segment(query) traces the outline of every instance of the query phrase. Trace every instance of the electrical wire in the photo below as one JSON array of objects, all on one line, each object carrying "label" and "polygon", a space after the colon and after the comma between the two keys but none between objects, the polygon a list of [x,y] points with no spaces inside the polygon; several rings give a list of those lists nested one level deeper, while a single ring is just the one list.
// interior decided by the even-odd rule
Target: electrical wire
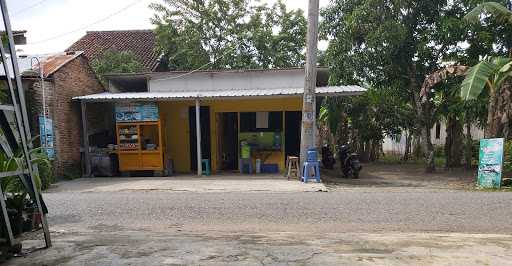
[{"label": "electrical wire", "polygon": [[91,23],[78,28],[73,30],[56,35],[49,38],[33,42],[27,43],[27,45],[30,45],[44,43],[52,40],[57,39],[76,32],[84,30],[90,27],[105,21],[111,18],[112,17],[117,15],[134,6],[137,4],[144,2],[144,1],[137,0],[133,2],[132,2],[121,9],[108,15],[108,16],[102,18]]},{"label": "electrical wire", "polygon": [[39,5],[48,0],[41,0],[37,2],[24,8],[14,11],[12,15],[14,16],[22,14]]},{"label": "electrical wire", "polygon": [[[213,63],[213,62],[209,61],[211,62],[206,63],[195,69],[185,73],[181,74],[177,76],[164,78],[155,78],[155,80],[172,80],[180,78],[192,74],[201,70],[205,67]],[[235,46],[230,49],[229,49],[223,54],[219,57],[216,59],[221,59],[228,54],[228,53],[233,51],[234,49],[235,51],[236,46]]]}]

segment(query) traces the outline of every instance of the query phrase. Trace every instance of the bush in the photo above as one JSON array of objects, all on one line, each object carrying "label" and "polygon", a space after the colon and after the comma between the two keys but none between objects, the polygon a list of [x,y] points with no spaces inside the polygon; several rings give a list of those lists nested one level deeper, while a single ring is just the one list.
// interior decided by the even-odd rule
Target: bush
[{"label": "bush", "polygon": [[444,145],[435,145],[434,148],[434,155],[436,158],[439,157],[445,157],[445,149]]},{"label": "bush", "polygon": [[37,164],[38,170],[38,178],[40,181],[40,189],[45,190],[50,187],[51,184],[56,182],[55,176],[54,176],[51,163],[47,155],[42,148],[36,148],[30,151],[32,157],[32,161]]},{"label": "bush", "polygon": [[64,173],[62,177],[65,180],[71,180],[76,179],[81,177],[81,170],[79,166],[70,166],[72,167],[67,167],[64,169]]},{"label": "bush", "polygon": [[503,170],[507,178],[508,177],[512,177],[512,140],[508,140],[505,144],[504,151],[504,158]]}]

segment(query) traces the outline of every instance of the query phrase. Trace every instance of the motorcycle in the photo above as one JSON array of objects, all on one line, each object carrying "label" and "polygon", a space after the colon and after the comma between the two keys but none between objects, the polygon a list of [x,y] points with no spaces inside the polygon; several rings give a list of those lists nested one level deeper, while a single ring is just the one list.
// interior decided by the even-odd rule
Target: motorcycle
[{"label": "motorcycle", "polygon": [[359,178],[359,173],[362,169],[362,166],[359,160],[359,157],[357,153],[351,153],[350,150],[350,146],[348,145],[341,145],[338,149],[338,157],[340,161],[341,167],[343,173],[346,178]]},{"label": "motorcycle", "polygon": [[336,161],[335,160],[333,153],[329,147],[328,145],[324,145],[321,150],[322,152],[322,165],[323,165],[325,169],[333,169]]}]

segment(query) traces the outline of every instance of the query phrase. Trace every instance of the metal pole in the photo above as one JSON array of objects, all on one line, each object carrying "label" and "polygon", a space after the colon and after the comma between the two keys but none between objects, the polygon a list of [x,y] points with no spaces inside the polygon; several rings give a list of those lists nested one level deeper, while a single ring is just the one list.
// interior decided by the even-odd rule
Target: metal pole
[{"label": "metal pole", "polygon": [[202,161],[201,146],[201,135],[200,114],[200,103],[199,98],[196,98],[195,104],[196,116],[196,137],[197,157],[197,172],[198,176],[202,176],[202,164],[201,159]]},{"label": "metal pole", "polygon": [[[40,211],[46,246],[47,248],[52,246],[46,216],[43,212],[38,190],[34,179],[34,175],[37,171],[37,166],[31,164],[31,157],[28,148],[32,148],[30,128],[29,127],[29,121],[27,113],[26,103],[19,70],[18,65],[14,60],[17,60],[16,50],[6,2],[5,0],[0,0],[0,6],[6,33],[8,38],[10,54],[11,56],[14,76],[21,107],[22,108],[18,109],[14,95],[12,95],[13,99],[13,104],[17,111],[15,111],[22,142],[23,150],[27,164],[29,174],[34,192],[34,197],[39,211]],[[20,120],[19,110],[22,116]],[[5,59],[3,63],[7,63]],[[22,134],[24,130],[25,134]]]},{"label": "metal pole", "polygon": [[83,176],[90,177],[91,173],[91,167],[89,149],[88,129],[87,126],[86,103],[83,101],[81,101],[81,113],[82,121],[83,141],[84,160],[85,162],[85,175]]},{"label": "metal pole", "polygon": [[318,30],[319,0],[309,0],[308,15],[308,24],[307,41],[306,54],[305,77],[302,114],[301,141],[301,150],[300,154],[301,166],[305,160],[307,148],[315,148],[315,138],[314,140],[316,125],[316,100],[315,95],[317,70],[316,72],[317,54]]},{"label": "metal pole", "polygon": [[[46,135],[46,103],[45,96],[44,77],[43,66],[40,62],[39,58],[38,58],[41,84],[42,94],[43,115],[44,132]],[[45,153],[47,153],[47,137],[45,134],[44,139],[44,145]]]},{"label": "metal pole", "polygon": [[[32,57],[32,61],[34,58],[37,62],[39,71],[40,81],[40,85],[42,92],[42,107],[43,121],[42,125],[43,129],[44,130],[40,131],[46,133],[46,101],[45,97],[44,78],[44,74],[43,67],[39,58],[37,57]],[[43,141],[42,145],[45,153],[47,153],[47,137],[46,135],[44,136],[40,136],[40,139],[43,139],[44,143]]]}]

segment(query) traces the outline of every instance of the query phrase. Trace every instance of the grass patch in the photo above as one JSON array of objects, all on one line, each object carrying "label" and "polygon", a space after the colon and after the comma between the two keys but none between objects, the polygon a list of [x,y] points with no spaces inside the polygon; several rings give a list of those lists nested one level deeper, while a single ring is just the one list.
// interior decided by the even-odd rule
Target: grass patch
[{"label": "grass patch", "polygon": [[70,167],[65,170],[63,176],[61,177],[65,180],[71,180],[76,179],[81,177],[81,170],[78,168],[72,167]]},{"label": "grass patch", "polygon": [[512,187],[506,187],[502,186],[501,188],[481,188],[477,186],[477,187],[474,188],[475,191],[488,192],[512,192]]},{"label": "grass patch", "polygon": [[[403,164],[420,165],[424,164],[424,162],[423,158],[412,158],[406,161],[402,160],[400,155],[386,155],[381,157],[380,157],[377,162],[379,163],[388,164]],[[446,162],[446,158],[444,157],[435,157],[435,164],[436,168],[440,168],[444,167]]]}]

